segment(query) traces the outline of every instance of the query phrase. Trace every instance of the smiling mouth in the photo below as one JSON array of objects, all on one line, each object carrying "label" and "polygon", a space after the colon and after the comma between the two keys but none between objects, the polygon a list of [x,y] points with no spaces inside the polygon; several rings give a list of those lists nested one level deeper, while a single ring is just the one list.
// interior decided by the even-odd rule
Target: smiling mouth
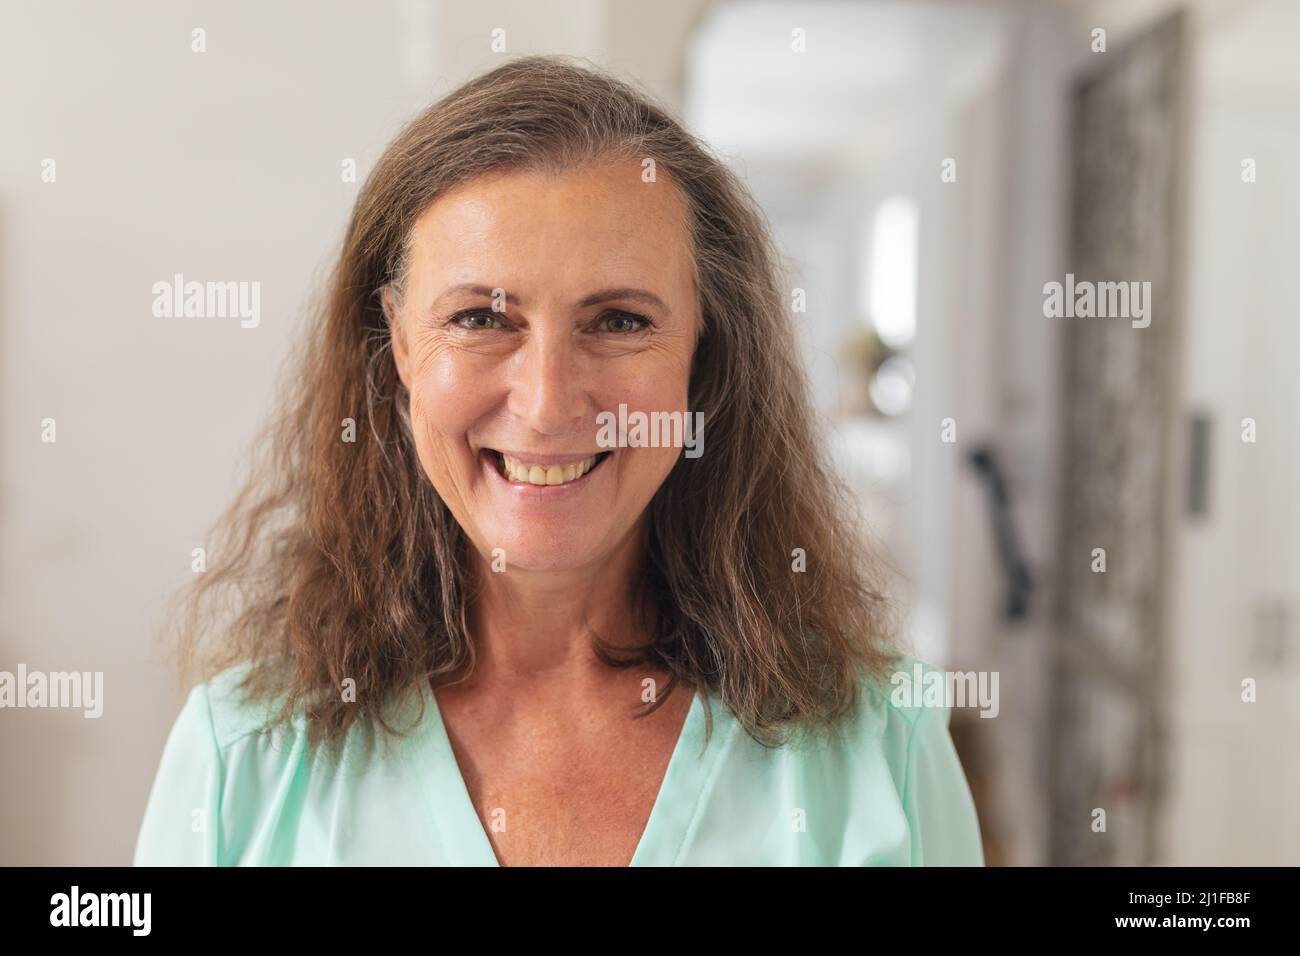
[{"label": "smiling mouth", "polygon": [[526,459],[514,457],[492,449],[483,450],[503,478],[511,483],[525,485],[558,486],[578,481],[600,466],[613,453],[604,451],[585,459],[564,464],[546,464],[531,462]]}]

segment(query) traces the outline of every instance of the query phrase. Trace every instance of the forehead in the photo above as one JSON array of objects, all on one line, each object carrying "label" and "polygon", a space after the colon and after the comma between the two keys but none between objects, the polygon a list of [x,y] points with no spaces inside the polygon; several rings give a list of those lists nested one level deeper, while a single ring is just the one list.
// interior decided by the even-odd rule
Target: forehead
[{"label": "forehead", "polygon": [[412,277],[436,281],[489,281],[495,284],[549,282],[588,284],[593,281],[655,281],[667,285],[692,282],[690,238],[686,202],[676,184],[660,172],[653,183],[643,181],[641,163],[634,158],[605,159],[566,171],[516,171],[487,174],[461,184],[432,203],[418,219],[412,235]]}]

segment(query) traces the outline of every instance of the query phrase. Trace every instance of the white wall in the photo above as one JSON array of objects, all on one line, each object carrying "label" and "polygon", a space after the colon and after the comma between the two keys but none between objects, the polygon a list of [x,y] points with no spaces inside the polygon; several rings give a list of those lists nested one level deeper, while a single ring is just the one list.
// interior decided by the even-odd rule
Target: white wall
[{"label": "white wall", "polygon": [[[1286,2],[1244,4],[1236,17],[1200,23],[1189,192],[1192,222],[1187,301],[1188,330],[1183,371],[1183,409],[1211,415],[1209,513],[1202,519],[1180,520],[1173,542],[1176,560],[1172,604],[1170,689],[1173,771],[1163,832],[1166,861],[1171,864],[1294,865],[1300,860],[1300,543],[1300,512],[1294,501],[1300,482],[1300,328],[1294,311],[1300,299],[1300,236],[1295,229],[1300,207],[1300,69],[1293,44],[1300,31],[1300,8]],[[1243,443],[1241,421],[1249,417],[1257,422],[1257,443]],[[1248,157],[1257,162],[1257,182],[1243,183],[1241,162]],[[1257,703],[1243,703],[1241,681],[1257,681]],[[1171,495],[1184,496],[1181,470]]]},{"label": "white wall", "polygon": [[[340,233],[358,186],[340,181],[343,158],[356,158],[362,176],[400,121],[424,100],[424,92],[407,84],[392,53],[398,29],[390,7],[355,4],[157,4],[123,7],[89,2],[7,6],[0,55],[4,150],[0,150],[0,337],[2,352],[3,487],[0,491],[0,667],[104,672],[105,713],[97,721],[59,710],[6,711],[1,718],[0,859],[6,863],[127,863],[163,739],[179,704],[177,685],[156,644],[164,599],[190,574],[190,553],[234,491],[235,466],[269,406],[277,363],[288,353],[292,325]],[[261,325],[242,329],[237,319],[160,319],[151,315],[152,285],[179,272],[192,279],[261,282]],[[57,442],[42,444],[40,422],[54,417]],[[206,29],[207,51],[191,53],[193,28]],[[57,181],[41,182],[42,160],[55,159]]]}]

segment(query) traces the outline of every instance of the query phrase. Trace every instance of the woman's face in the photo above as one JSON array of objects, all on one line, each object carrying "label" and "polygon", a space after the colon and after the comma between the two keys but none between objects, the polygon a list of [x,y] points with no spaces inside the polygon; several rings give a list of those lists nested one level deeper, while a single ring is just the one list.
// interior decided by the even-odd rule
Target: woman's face
[{"label": "woman's face", "polygon": [[652,497],[682,453],[675,447],[601,447],[601,413],[685,412],[698,317],[685,204],[672,181],[643,182],[639,160],[606,160],[568,173],[497,173],[467,182],[431,204],[414,227],[404,300],[390,304],[397,371],[411,394],[410,409],[419,459],[436,490],[485,559],[504,558],[505,567],[549,572],[601,566],[628,542]]}]

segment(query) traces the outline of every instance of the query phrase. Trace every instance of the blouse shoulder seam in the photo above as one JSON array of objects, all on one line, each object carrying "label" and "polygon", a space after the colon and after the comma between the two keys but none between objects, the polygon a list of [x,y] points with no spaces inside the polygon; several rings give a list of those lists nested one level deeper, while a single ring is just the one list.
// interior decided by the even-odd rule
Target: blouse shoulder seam
[{"label": "blouse shoulder seam", "polygon": [[[209,731],[217,764],[218,782],[224,782],[226,775],[226,764],[223,748],[217,734],[214,712],[209,688],[206,682],[196,688],[201,694]],[[214,865],[221,866],[221,839],[220,830],[222,785],[218,784],[215,797],[216,805],[208,823],[213,829],[212,851]]]},{"label": "blouse shoulder seam", "polygon": [[[902,797],[904,808],[910,808],[912,804],[912,794],[913,778],[912,771],[915,761],[915,754],[921,734],[920,724],[928,708],[921,708],[912,722],[907,746]],[[917,865],[919,858],[918,849],[913,842],[910,851],[912,864]]]},{"label": "blouse shoulder seam", "polygon": [[920,722],[924,716],[924,707],[921,711],[917,713],[911,724],[906,751],[903,797],[905,802],[910,799],[911,794],[912,778],[911,771],[914,764],[914,759],[919,739],[921,739]]},{"label": "blouse shoulder seam", "polygon": [[[891,710],[901,716],[910,729],[915,727],[924,711],[934,709],[933,705],[921,704],[901,704],[895,701],[892,693],[884,688],[877,685],[876,681],[870,681],[868,685],[871,691],[883,701],[887,709]],[[912,664],[920,664],[923,671],[938,670],[931,665],[925,663],[916,658],[909,656],[904,658],[903,665],[894,672],[907,674],[910,680]]]},{"label": "blouse shoulder seam", "polygon": [[[196,686],[196,691],[200,693],[209,733],[215,749],[220,760],[223,746],[216,727],[216,723],[210,690],[208,683],[204,682]],[[224,770],[224,760],[222,760],[222,770]]]}]

